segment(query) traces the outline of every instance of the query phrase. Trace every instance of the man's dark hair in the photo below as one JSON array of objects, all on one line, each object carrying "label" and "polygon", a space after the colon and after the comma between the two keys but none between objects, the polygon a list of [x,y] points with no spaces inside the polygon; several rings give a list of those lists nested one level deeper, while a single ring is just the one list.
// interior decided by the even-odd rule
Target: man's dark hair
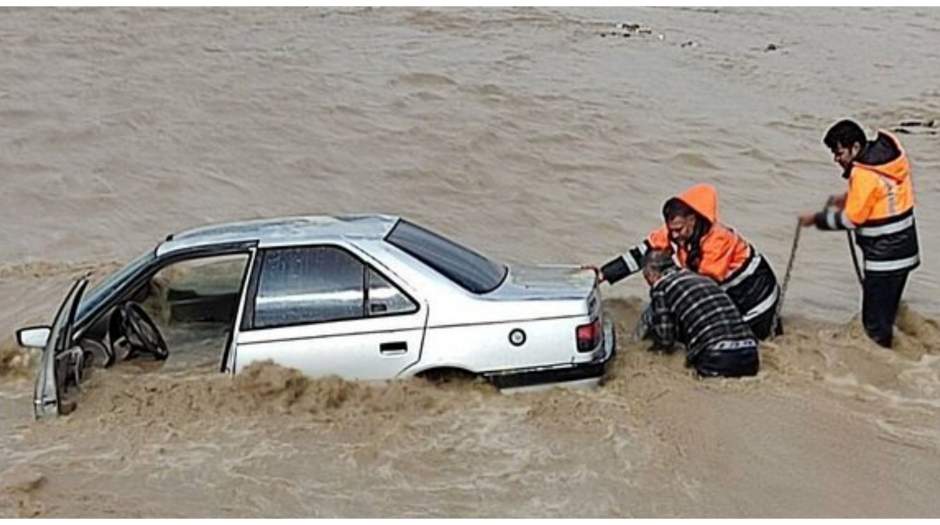
[{"label": "man's dark hair", "polygon": [[853,144],[857,143],[864,147],[868,141],[864,131],[856,122],[846,119],[838,122],[828,130],[823,140],[824,144],[832,151],[835,152],[839,146],[850,149]]},{"label": "man's dark hair", "polygon": [[673,259],[671,250],[664,250],[654,249],[649,251],[644,255],[642,263],[644,269],[655,273],[662,274],[677,267]]},{"label": "man's dark hair", "polygon": [[677,198],[671,198],[663,205],[663,215],[665,220],[668,221],[677,216],[686,217],[692,215],[697,215],[695,211],[681,200]]}]

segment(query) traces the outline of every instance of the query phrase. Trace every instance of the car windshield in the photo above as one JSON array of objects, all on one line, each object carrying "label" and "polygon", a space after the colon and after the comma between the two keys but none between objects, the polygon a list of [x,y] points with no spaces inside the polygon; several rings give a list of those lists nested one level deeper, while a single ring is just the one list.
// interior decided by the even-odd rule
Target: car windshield
[{"label": "car windshield", "polygon": [[401,219],[386,237],[386,241],[421,261],[465,289],[476,294],[483,294],[493,291],[502,283],[508,271],[506,266],[492,261],[473,251],[432,232]]},{"label": "car windshield", "polygon": [[107,277],[90,290],[84,294],[78,309],[77,318],[82,319],[89,311],[93,311],[104,299],[108,297],[113,290],[128,278],[136,274],[144,267],[156,258],[154,250],[150,249],[133,260],[121,269]]}]

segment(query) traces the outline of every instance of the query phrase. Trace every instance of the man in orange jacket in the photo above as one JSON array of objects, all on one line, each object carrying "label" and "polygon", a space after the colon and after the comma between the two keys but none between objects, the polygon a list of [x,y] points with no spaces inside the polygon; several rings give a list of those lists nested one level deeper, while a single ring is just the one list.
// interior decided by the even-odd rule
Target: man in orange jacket
[{"label": "man in orange jacket", "polygon": [[864,263],[862,318],[866,333],[879,345],[890,348],[892,344],[894,323],[908,274],[920,264],[917,233],[914,218],[914,194],[909,161],[897,138],[884,131],[879,131],[875,141],[868,141],[863,129],[852,120],[842,120],[831,127],[824,138],[824,143],[833,153],[834,161],[841,166],[849,187],[846,194],[831,196],[824,211],[816,213],[805,213],[800,216],[800,222],[804,227],[814,225],[823,230],[853,230],[863,255]]},{"label": "man in orange jacket", "polygon": [[[663,207],[664,225],[650,233],[646,240],[602,266],[598,271],[600,281],[606,281],[612,284],[640,270],[643,257],[649,250],[672,250],[680,267],[712,278],[726,291],[757,338],[764,339],[772,334],[779,292],[776,277],[767,260],[737,232],[719,222],[717,192],[713,186],[699,183],[681,194],[666,201]],[[776,330],[781,331],[778,322]]]}]

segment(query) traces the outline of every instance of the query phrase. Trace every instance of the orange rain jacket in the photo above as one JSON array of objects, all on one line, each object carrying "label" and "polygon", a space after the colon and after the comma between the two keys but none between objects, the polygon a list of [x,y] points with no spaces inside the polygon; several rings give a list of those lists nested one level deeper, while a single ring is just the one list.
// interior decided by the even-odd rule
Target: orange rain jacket
[{"label": "orange rain jacket", "polygon": [[[649,234],[645,241],[630,248],[627,252],[604,265],[601,270],[605,279],[612,284],[640,270],[642,265],[642,259],[649,249],[664,249],[671,248],[679,265],[712,278],[730,295],[746,321],[753,326],[765,322],[768,315],[772,315],[778,296],[777,280],[767,260],[737,232],[719,222],[717,191],[713,186],[706,184],[697,184],[673,199],[680,200],[695,211],[701,219],[706,221],[708,228],[698,240],[701,256],[697,267],[689,267],[690,246],[677,244],[670,239],[668,229],[665,224]],[[760,338],[767,337],[766,328],[754,332]],[[670,198],[663,206],[669,205]]]},{"label": "orange rain jacket", "polygon": [[909,161],[897,138],[884,131],[879,131],[876,140],[869,142],[863,151],[843,175],[850,181],[843,210],[829,208],[817,214],[815,220],[817,227],[826,230],[854,229],[858,244],[864,254],[864,266],[866,273],[890,274],[910,271],[919,265],[919,250],[914,213],[914,192]]}]

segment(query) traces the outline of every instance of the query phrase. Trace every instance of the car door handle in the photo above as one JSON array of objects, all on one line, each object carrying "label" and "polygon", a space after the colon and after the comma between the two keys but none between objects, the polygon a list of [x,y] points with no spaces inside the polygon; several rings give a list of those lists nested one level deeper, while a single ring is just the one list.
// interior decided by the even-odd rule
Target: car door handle
[{"label": "car door handle", "polygon": [[403,341],[396,342],[382,343],[379,348],[381,354],[386,355],[394,355],[407,353],[407,343]]}]

